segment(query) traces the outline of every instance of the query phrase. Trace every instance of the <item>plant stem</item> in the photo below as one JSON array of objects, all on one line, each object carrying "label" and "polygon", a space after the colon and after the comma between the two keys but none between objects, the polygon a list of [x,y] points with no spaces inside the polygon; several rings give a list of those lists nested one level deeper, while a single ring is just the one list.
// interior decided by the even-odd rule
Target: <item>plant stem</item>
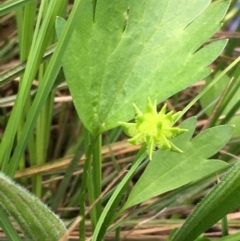
[{"label": "plant stem", "polygon": [[[97,138],[93,151],[93,180],[95,192],[94,193],[94,201],[100,196],[102,189],[102,159],[101,155],[102,139],[102,135],[99,135]],[[101,214],[101,201],[99,201],[94,208],[95,210],[96,208],[96,216],[97,220],[98,220]]]},{"label": "plant stem", "polygon": [[228,223],[227,216],[224,216],[221,221],[222,231],[222,236],[227,236],[229,234],[228,229]]},{"label": "plant stem", "polygon": [[[87,182],[89,181],[92,174],[91,166],[91,162],[93,150],[95,144],[96,138],[91,138],[91,134],[88,130],[84,128],[84,133],[85,139],[84,137],[85,143],[85,153],[86,159],[84,164],[84,168],[83,170],[81,187],[80,194],[80,215],[82,219],[79,224],[80,236],[80,241],[85,241],[85,198],[87,187],[88,187],[89,194],[89,198],[91,201],[92,197],[92,190],[90,186],[94,186],[91,182]],[[95,222],[95,218],[92,213],[91,218],[92,218],[92,222]]]},{"label": "plant stem", "polygon": [[[130,169],[127,173],[125,177],[123,179],[119,184],[110,198],[101,215],[99,219],[96,227],[93,234],[92,241],[94,241],[103,240],[104,234],[105,236],[106,231],[113,219],[116,206],[117,206],[129,183],[134,174],[144,158],[146,157],[146,147],[144,144],[141,149],[139,151]],[[118,216],[125,211],[124,206],[118,213],[115,217],[119,217]]]}]

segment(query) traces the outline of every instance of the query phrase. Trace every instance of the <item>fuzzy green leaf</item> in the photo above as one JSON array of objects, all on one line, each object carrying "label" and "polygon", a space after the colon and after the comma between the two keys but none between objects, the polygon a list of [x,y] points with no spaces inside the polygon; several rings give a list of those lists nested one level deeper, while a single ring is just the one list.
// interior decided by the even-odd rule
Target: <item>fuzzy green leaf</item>
[{"label": "fuzzy green leaf", "polygon": [[[172,241],[191,241],[195,239],[199,235],[205,231],[226,215],[230,212],[238,207],[240,203],[240,162],[238,161],[229,171],[219,184],[215,186],[213,190],[204,198],[194,210],[183,225],[173,236]],[[233,240],[239,240],[239,237],[233,236],[228,236],[228,241]],[[225,240],[223,237],[219,240]]]},{"label": "fuzzy green leaf", "polygon": [[144,172],[132,190],[124,208],[127,208],[166,192],[172,190],[199,179],[209,174],[216,172],[227,165],[225,162],[218,160],[206,160],[220,150],[228,141],[231,137],[233,129],[233,126],[219,126],[208,129],[202,132],[197,136],[190,140],[195,128],[196,122],[196,118],[190,118],[180,124],[180,128],[188,128],[189,132],[184,133],[174,139],[173,141],[184,153],[179,153],[168,151],[162,151],[160,150],[156,153]]},{"label": "fuzzy green leaf", "polygon": [[9,178],[0,172],[0,206],[2,207],[17,221],[27,238],[32,241],[58,241],[62,236],[65,233],[66,229],[62,221],[48,208],[36,197],[29,193],[27,190],[15,183]]},{"label": "fuzzy green leaf", "polygon": [[211,71],[207,66],[219,55],[226,44],[226,40],[220,40],[200,48],[221,26],[220,22],[225,14],[229,4],[229,0],[220,0],[213,3],[209,0],[137,0],[128,0],[96,1],[96,9],[93,10],[92,0],[82,0],[79,22],[76,27],[63,59],[63,66],[76,109],[83,123],[90,132],[97,134],[117,126],[119,120],[128,121],[134,117],[132,106],[133,102],[141,109],[146,106],[147,98],[156,99],[158,103],[207,76]]}]

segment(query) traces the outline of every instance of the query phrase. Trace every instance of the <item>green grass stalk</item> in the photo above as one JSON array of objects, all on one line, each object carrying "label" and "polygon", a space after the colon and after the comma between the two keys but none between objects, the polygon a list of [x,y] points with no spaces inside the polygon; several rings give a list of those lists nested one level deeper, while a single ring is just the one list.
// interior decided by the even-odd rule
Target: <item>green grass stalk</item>
[{"label": "green grass stalk", "polygon": [[[99,135],[95,144],[93,152],[93,174],[94,192],[94,200],[95,200],[100,196],[102,189],[102,156],[101,152],[102,144],[102,135]],[[101,201],[100,201],[95,205],[94,209],[96,210],[96,216],[97,220],[98,220],[101,214],[102,209],[101,205]]]}]

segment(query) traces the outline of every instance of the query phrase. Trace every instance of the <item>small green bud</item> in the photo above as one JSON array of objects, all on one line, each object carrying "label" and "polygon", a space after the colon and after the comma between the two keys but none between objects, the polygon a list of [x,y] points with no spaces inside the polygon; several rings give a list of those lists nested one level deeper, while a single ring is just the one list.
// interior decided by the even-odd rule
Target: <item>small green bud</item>
[{"label": "small green bud", "polygon": [[163,150],[170,150],[178,152],[183,152],[169,140],[184,132],[189,131],[186,129],[181,129],[177,127],[173,127],[174,124],[178,117],[181,112],[173,113],[173,111],[166,114],[167,105],[165,104],[162,108],[158,114],[157,111],[157,104],[155,100],[154,105],[149,98],[148,100],[148,104],[144,112],[141,112],[135,104],[133,104],[136,114],[135,121],[137,122],[133,123],[119,122],[123,129],[126,134],[131,137],[128,141],[132,144],[135,145],[146,143],[147,147],[148,154],[151,161],[153,152],[156,147]]}]

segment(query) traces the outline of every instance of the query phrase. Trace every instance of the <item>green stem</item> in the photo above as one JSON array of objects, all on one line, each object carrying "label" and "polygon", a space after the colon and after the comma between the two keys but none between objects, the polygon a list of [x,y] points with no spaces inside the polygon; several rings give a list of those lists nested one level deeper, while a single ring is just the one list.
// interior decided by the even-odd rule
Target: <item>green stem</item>
[{"label": "green stem", "polygon": [[[95,138],[94,139],[94,143],[92,146],[91,155],[92,157],[90,163],[91,161],[90,168],[88,174],[88,179],[87,186],[89,203],[90,205],[94,203],[96,199],[100,196],[101,192],[102,182],[102,163],[101,154],[102,140],[102,136],[100,135]],[[94,206],[90,212],[90,214],[92,225],[93,231],[95,228],[98,220],[101,214],[101,201],[98,201],[96,205]],[[89,132],[87,136],[85,137],[89,144],[91,141],[91,137]]]},{"label": "green stem", "polygon": [[[20,58],[21,62],[23,62],[27,60],[30,50],[31,42],[32,40],[35,21],[36,15],[36,2],[32,2],[24,7],[25,8],[19,8],[17,11],[17,16],[16,21],[17,19],[18,35],[20,51]],[[21,136],[25,118],[26,113],[28,113],[30,104],[31,102],[30,97],[30,93],[28,93],[27,96],[26,105],[25,103],[23,114],[19,123],[18,127],[17,136],[17,140],[19,140],[20,136]],[[24,170],[25,166],[25,160],[24,155],[22,155],[19,164],[19,168]],[[23,76],[20,76],[20,79],[19,88],[21,88],[23,79]]]},{"label": "green stem", "polygon": [[[144,158],[146,157],[146,147],[144,144],[141,149],[139,151],[132,165],[132,166],[123,179],[119,184],[110,198],[99,219],[96,227],[93,234],[92,241],[96,241],[103,240],[104,234],[105,236],[106,231],[113,219],[114,215],[115,208],[116,208],[130,181],[139,166]],[[115,217],[117,217],[125,210],[124,206],[118,213]]]},{"label": "green stem", "polygon": [[[88,184],[89,178],[89,174],[91,178],[91,162],[93,150],[95,143],[96,139],[92,138],[90,133],[88,130],[84,129],[84,131],[85,139],[84,137],[85,143],[85,153],[86,159],[84,164],[84,168],[83,170],[81,187],[80,194],[80,215],[82,218],[79,225],[80,235],[80,241],[85,241],[85,198],[87,187],[89,188],[90,187]],[[91,198],[92,193],[91,192],[89,198]],[[91,182],[90,184],[93,186]],[[90,188],[90,193],[91,191],[91,189]]]},{"label": "green stem", "polygon": [[227,216],[224,216],[221,221],[222,231],[222,236],[227,236],[229,234],[228,229],[228,223]]},{"label": "green stem", "polygon": [[[87,184],[88,200],[90,205],[94,202],[95,198],[95,187],[93,169],[93,167],[90,163],[90,169],[88,173],[88,180]],[[94,231],[97,221],[96,209],[95,207],[91,209],[90,213],[92,228]],[[91,160],[90,162],[92,163]],[[92,161],[92,158],[91,159]]]},{"label": "green stem", "polygon": [[120,239],[120,237],[121,227],[117,227],[115,233],[115,241],[119,241]]},{"label": "green stem", "polygon": [[[45,103],[37,121],[36,136],[36,153],[37,153],[34,165],[40,165],[45,163],[47,158],[47,154],[49,143],[49,137],[51,132],[52,110],[54,99],[55,91],[53,90],[48,97]],[[40,198],[42,194],[42,177],[43,176],[39,175],[35,177],[34,186],[33,185],[34,190],[34,194]],[[39,75],[39,82],[41,82],[42,81],[45,70],[45,64],[40,66]]]},{"label": "green stem", "polygon": [[[102,157],[101,153],[102,141],[102,135],[99,135],[95,144],[93,152],[93,182],[95,191],[94,194],[94,201],[100,196],[102,189]],[[98,220],[101,214],[101,201],[100,201],[95,205],[94,209],[96,210],[96,216],[97,220]]]}]

